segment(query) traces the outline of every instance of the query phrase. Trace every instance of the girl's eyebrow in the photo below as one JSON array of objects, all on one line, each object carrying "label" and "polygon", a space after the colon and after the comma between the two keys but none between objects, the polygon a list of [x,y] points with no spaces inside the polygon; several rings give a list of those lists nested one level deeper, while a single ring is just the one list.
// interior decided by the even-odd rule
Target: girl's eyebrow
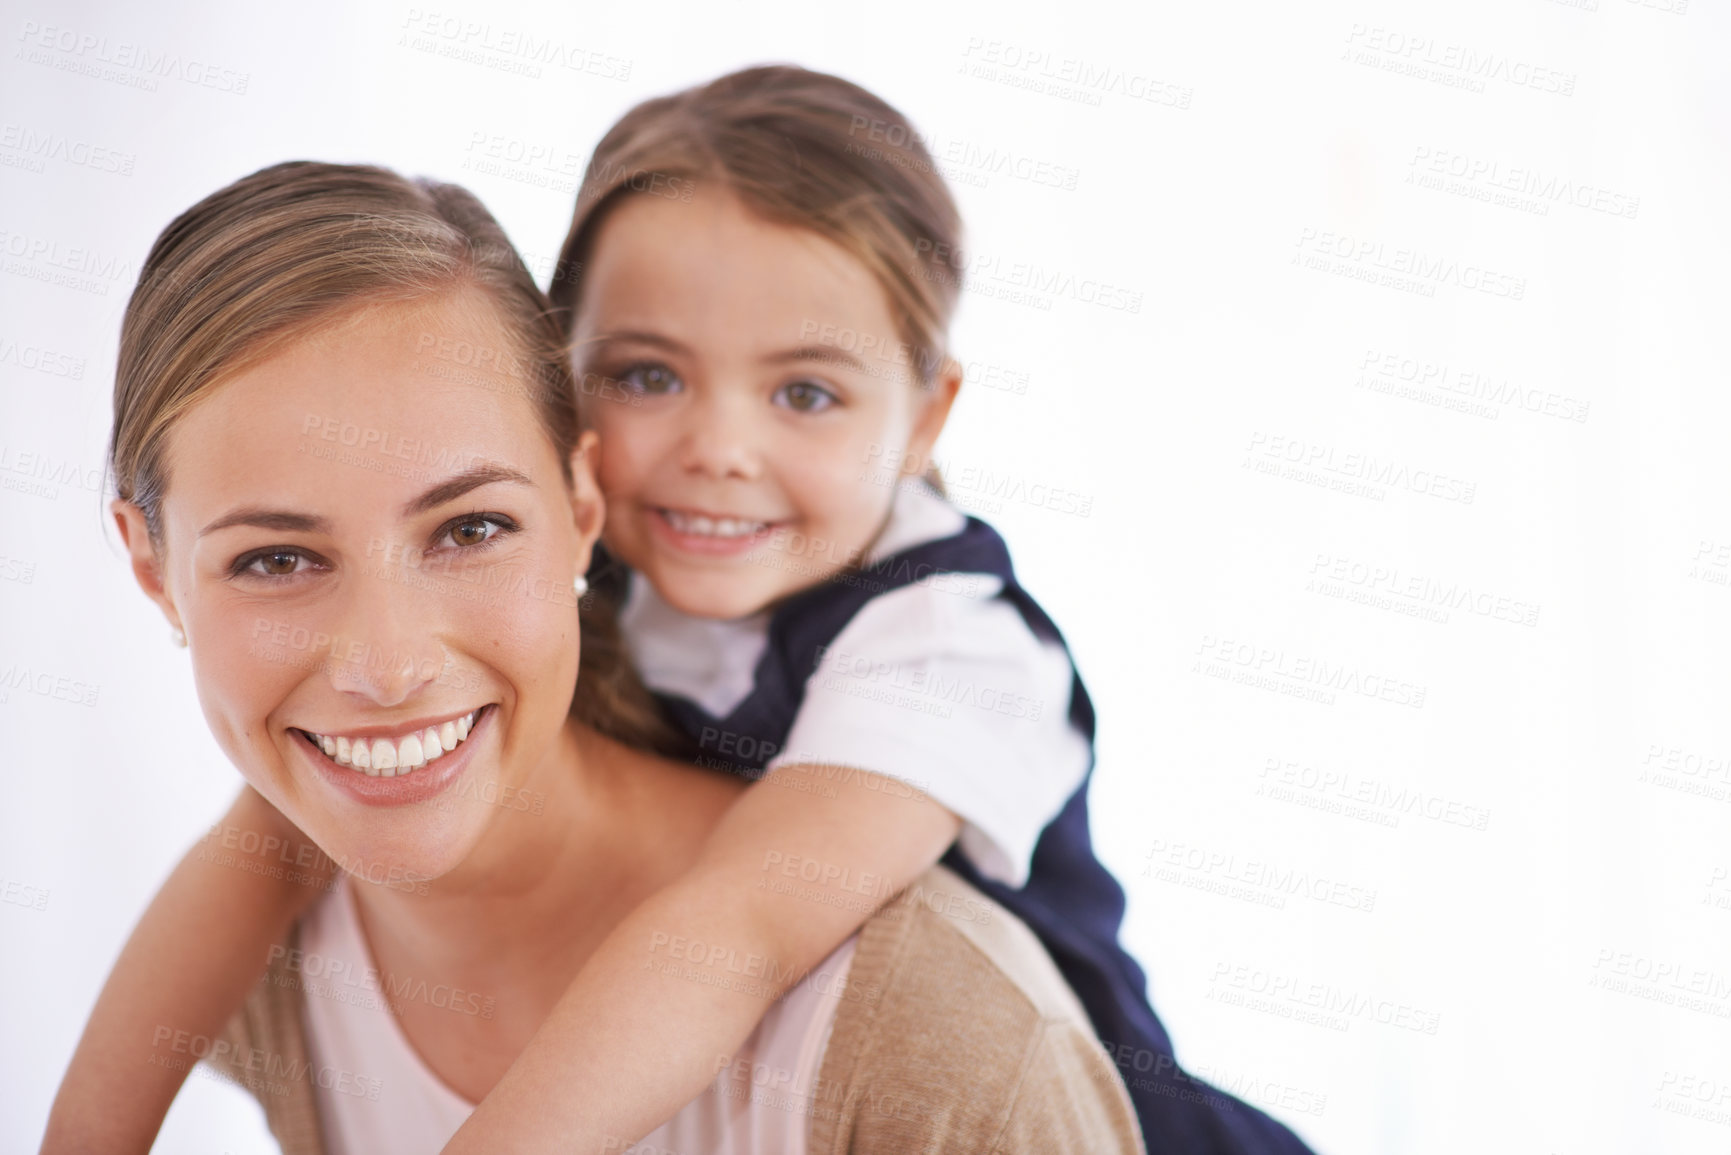
[{"label": "girl's eyebrow", "polygon": [[[789,348],[764,355],[760,360],[766,365],[780,365],[799,362],[816,362],[842,365],[863,372],[867,368],[859,358],[843,349],[832,345],[811,345],[807,344]],[[591,347],[617,343],[633,343],[661,349],[680,355],[690,355],[690,347],[670,337],[649,331],[635,330],[617,330],[596,336],[583,344]]]},{"label": "girl's eyebrow", "polygon": [[865,364],[860,359],[843,349],[830,345],[803,345],[766,355],[763,359],[764,363],[777,365],[798,362],[810,362],[837,363],[861,371],[865,371]]},{"label": "girl's eyebrow", "polygon": [[689,348],[677,340],[654,332],[638,330],[617,330],[601,334],[583,343],[589,345],[603,345],[611,343],[635,343],[663,349],[680,354],[689,354]]}]

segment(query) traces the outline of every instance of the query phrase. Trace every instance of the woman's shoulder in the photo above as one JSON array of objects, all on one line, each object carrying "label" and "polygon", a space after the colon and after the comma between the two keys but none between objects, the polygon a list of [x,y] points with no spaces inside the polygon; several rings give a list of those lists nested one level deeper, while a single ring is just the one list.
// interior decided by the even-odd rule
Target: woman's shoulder
[{"label": "woman's shoulder", "polygon": [[924,874],[866,923],[859,936],[847,990],[824,1058],[809,1150],[819,1153],[954,1149],[1012,1152],[1140,1152],[1141,1139],[1129,1097],[1079,1003],[1032,932],[1014,916],[948,870],[938,867]]}]

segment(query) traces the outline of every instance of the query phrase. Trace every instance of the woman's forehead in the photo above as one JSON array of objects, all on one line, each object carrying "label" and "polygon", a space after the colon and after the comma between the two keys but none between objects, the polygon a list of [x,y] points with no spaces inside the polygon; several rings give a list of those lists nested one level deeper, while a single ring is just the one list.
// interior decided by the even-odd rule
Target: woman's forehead
[{"label": "woman's forehead", "polygon": [[452,294],[434,300],[374,305],[289,341],[220,384],[181,419],[168,439],[169,498],[196,504],[233,500],[237,490],[299,494],[309,499],[348,494],[357,502],[372,493],[384,498],[483,462],[504,464],[534,476],[556,461],[534,408],[535,375],[492,308]]}]

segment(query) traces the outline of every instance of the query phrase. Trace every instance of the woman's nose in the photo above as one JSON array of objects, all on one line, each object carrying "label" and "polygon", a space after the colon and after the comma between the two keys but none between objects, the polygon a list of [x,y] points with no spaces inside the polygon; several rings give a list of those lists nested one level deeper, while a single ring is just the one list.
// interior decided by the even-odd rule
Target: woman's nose
[{"label": "woman's nose", "polygon": [[345,583],[348,601],[343,622],[327,666],[332,685],[339,691],[383,708],[399,706],[441,678],[447,660],[429,607],[404,580],[409,571],[402,562],[368,567]]}]

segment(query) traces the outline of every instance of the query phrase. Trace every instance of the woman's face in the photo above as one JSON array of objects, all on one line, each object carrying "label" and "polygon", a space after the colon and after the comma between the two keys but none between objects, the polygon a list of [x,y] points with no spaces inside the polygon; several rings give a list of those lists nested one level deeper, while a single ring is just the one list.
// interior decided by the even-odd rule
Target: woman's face
[{"label": "woman's face", "polygon": [[288,345],[226,381],[185,415],[169,435],[162,556],[152,553],[136,507],[116,506],[141,581],[188,636],[199,700],[214,735],[249,783],[350,872],[404,889],[452,870],[531,782],[543,776],[571,698],[580,654],[573,577],[585,570],[602,511],[584,452],[571,456],[575,485],[563,480],[560,456],[539,425],[524,380],[473,367],[515,361],[458,354],[514,347],[488,302],[470,290],[416,303],[373,306]]}]

